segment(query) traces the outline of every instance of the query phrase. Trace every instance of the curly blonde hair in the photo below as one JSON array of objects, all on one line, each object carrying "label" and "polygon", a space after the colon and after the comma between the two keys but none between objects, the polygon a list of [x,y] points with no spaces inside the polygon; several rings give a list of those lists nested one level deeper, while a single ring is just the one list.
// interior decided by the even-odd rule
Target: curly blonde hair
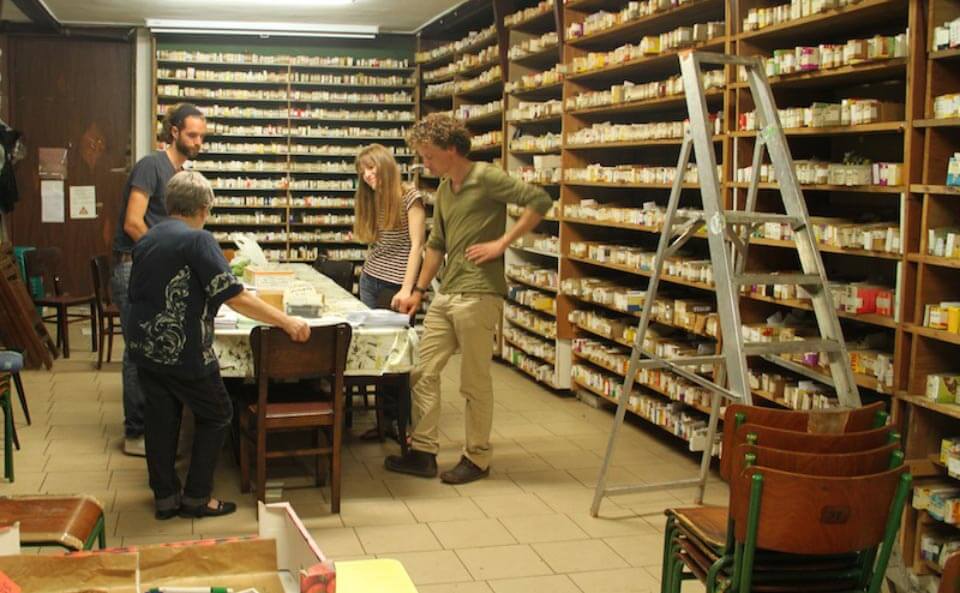
[{"label": "curly blonde hair", "polygon": [[471,148],[471,135],[462,122],[449,116],[440,114],[431,114],[412,126],[407,133],[407,144],[413,148],[430,143],[441,149],[454,148],[461,156],[467,156]]}]

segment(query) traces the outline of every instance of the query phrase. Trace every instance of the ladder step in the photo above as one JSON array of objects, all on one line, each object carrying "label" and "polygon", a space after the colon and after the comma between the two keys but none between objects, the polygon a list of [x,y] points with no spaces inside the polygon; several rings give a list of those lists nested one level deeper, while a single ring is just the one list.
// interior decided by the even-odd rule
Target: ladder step
[{"label": "ladder step", "polygon": [[724,211],[724,217],[727,224],[761,224],[770,222],[783,223],[789,224],[793,229],[801,228],[804,224],[802,217],[800,217],[784,214],[760,212],[732,211]]},{"label": "ladder step", "polygon": [[779,284],[813,286],[822,286],[823,283],[819,275],[815,274],[787,273],[767,272],[765,273],[745,273],[734,277],[737,284],[744,285],[766,285]]},{"label": "ladder step", "polygon": [[840,345],[836,340],[816,339],[808,340],[779,341],[769,342],[748,342],[743,344],[743,348],[745,356],[754,356],[785,353],[825,352],[836,352],[840,350]]}]

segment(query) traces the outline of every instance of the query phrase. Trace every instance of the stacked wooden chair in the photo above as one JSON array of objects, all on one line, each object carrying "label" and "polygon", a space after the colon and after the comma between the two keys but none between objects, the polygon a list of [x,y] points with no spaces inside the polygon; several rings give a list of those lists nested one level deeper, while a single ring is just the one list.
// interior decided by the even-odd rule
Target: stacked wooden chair
[{"label": "stacked wooden chair", "polygon": [[896,537],[900,517],[911,487],[911,477],[904,466],[898,435],[886,424],[887,416],[880,403],[852,411],[798,412],[733,405],[726,408],[720,474],[731,488],[728,507],[675,508],[667,511],[661,592],[679,592],[683,580],[697,578],[709,591],[789,593],[794,592],[879,592]]}]

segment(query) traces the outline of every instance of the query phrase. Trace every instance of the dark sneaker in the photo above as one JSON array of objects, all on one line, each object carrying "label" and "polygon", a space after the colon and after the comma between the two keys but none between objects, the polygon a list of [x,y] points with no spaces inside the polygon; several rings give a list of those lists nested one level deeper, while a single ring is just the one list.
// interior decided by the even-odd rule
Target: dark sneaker
[{"label": "dark sneaker", "polygon": [[465,484],[489,476],[489,468],[485,469],[481,469],[466,457],[462,456],[460,462],[451,470],[443,472],[440,477],[443,482],[450,484]]},{"label": "dark sneaker", "polygon": [[180,517],[185,518],[194,518],[213,517],[227,515],[233,513],[237,510],[237,505],[232,502],[218,501],[216,507],[212,509],[209,505],[205,505],[198,507],[181,506],[179,513]]},{"label": "dark sneaker", "polygon": [[428,478],[436,477],[438,471],[436,461],[436,455],[430,453],[409,449],[406,454],[398,456],[392,455],[387,457],[384,464],[386,469],[390,471],[418,476]]}]

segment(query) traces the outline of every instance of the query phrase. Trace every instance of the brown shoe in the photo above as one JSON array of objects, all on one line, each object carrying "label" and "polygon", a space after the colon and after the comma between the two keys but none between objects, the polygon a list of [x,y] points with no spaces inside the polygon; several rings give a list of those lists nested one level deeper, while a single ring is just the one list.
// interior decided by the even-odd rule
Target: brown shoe
[{"label": "brown shoe", "polygon": [[439,476],[444,483],[453,484],[465,484],[489,476],[489,468],[483,469],[480,468],[466,457],[462,456],[459,463],[453,469],[444,472]]}]

